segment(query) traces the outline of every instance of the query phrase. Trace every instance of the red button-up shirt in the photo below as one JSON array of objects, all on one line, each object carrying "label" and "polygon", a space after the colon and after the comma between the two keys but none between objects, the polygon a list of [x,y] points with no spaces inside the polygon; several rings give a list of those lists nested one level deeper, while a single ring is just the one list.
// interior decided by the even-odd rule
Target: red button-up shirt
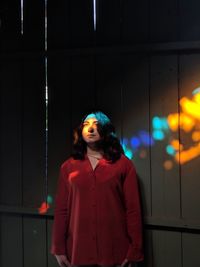
[{"label": "red button-up shirt", "polygon": [[132,162],[126,156],[122,155],[120,159],[112,163],[103,158],[99,160],[98,164],[94,170],[93,170],[87,154],[84,160],[77,160],[70,158],[62,164],[60,171],[56,200],[54,221],[52,235],[52,242],[51,253],[59,255],[66,254],[69,260],[72,265],[84,265],[97,264],[105,266],[120,264],[126,258],[131,261],[137,262],[143,260],[141,215],[136,172]]}]

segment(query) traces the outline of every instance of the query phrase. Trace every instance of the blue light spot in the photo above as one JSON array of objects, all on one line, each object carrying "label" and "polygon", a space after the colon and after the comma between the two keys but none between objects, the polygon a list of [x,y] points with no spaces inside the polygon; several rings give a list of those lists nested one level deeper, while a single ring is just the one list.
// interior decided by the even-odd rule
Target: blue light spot
[{"label": "blue light spot", "polygon": [[164,133],[160,130],[154,130],[153,133],[153,138],[156,140],[163,140],[164,138]]},{"label": "blue light spot", "polygon": [[131,146],[134,148],[138,148],[140,146],[140,142],[139,138],[135,137],[132,137],[130,143],[131,141]]},{"label": "blue light spot", "polygon": [[152,125],[155,130],[168,129],[169,129],[168,123],[166,118],[164,118],[154,117],[152,120]]},{"label": "blue light spot", "polygon": [[174,148],[172,147],[174,146],[168,145],[167,144],[166,151],[169,155],[175,155],[175,153],[176,153]]},{"label": "blue light spot", "polygon": [[134,158],[133,157],[133,155],[132,151],[127,149],[125,152],[125,155],[130,159]]},{"label": "blue light spot", "polygon": [[48,195],[47,198],[47,202],[48,204],[52,204],[53,203],[53,199],[52,196]]},{"label": "blue light spot", "polygon": [[154,129],[161,129],[162,128],[162,124],[160,118],[158,117],[154,117],[152,120],[152,125]]},{"label": "blue light spot", "polygon": [[127,145],[128,143],[128,139],[127,138],[123,138],[121,141],[121,145],[124,146],[122,145]]},{"label": "blue light spot", "polygon": [[148,132],[144,131],[141,131],[139,134],[140,139],[143,144],[143,145],[148,146],[153,145],[154,143],[154,141]]},{"label": "blue light spot", "polygon": [[166,118],[162,118],[162,128],[168,130],[169,128],[169,126]]},{"label": "blue light spot", "polygon": [[200,93],[200,87],[199,87],[195,89],[194,89],[192,93],[192,95],[194,95],[198,93]]},{"label": "blue light spot", "polygon": [[150,146],[154,145],[155,144],[154,140],[152,136],[150,136],[149,145]]}]

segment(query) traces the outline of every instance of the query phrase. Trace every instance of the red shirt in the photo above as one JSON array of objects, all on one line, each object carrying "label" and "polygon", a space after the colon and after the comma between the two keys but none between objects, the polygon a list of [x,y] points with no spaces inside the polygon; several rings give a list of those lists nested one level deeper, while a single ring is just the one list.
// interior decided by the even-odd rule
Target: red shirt
[{"label": "red shirt", "polygon": [[61,167],[56,198],[55,212],[52,236],[52,243],[51,254],[63,255],[66,254],[69,260],[72,265],[84,265],[97,264],[106,266],[117,264],[121,264],[125,258],[135,262],[143,260],[142,243],[142,234],[141,215],[136,172],[132,163],[128,158],[123,155],[114,164],[102,158],[99,162],[94,171],[86,154],[85,160],[75,160],[71,158],[64,162]]}]

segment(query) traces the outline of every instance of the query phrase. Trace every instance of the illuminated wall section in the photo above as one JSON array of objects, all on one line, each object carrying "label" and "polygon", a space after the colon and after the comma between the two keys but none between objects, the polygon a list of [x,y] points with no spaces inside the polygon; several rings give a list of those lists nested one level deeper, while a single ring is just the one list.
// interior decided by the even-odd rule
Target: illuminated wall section
[{"label": "illuminated wall section", "polygon": [[[183,164],[190,161],[196,157],[200,156],[200,88],[196,88],[192,93],[190,100],[186,97],[182,97],[179,102],[180,108],[180,113],[171,113],[166,117],[162,117],[154,116],[151,123],[152,125],[152,133],[150,134],[145,130],[140,131],[129,139],[125,138],[121,141],[121,143],[124,149],[125,153],[128,158],[133,159],[135,154],[138,153],[141,158],[145,158],[147,154],[146,147],[151,146],[156,146],[157,143],[167,139],[166,152],[170,158],[163,163],[163,165],[166,170],[170,170],[173,166],[174,163],[178,163]],[[170,133],[179,131],[183,131],[190,136],[191,142],[189,147],[182,144],[176,139],[172,139]]]}]

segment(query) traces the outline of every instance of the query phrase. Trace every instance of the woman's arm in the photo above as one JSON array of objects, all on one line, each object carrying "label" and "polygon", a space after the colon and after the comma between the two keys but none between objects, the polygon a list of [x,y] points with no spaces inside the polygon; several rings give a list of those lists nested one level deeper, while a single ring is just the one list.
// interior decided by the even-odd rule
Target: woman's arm
[{"label": "woman's arm", "polygon": [[133,262],[143,261],[143,251],[142,246],[143,248],[142,239],[143,241],[142,234],[142,226],[141,213],[140,200],[138,186],[136,171],[134,166],[132,162],[129,160],[124,182],[123,187],[124,196],[126,211],[126,218],[128,234],[131,241],[126,257],[127,260]]},{"label": "woman's arm", "polygon": [[68,184],[66,179],[66,175],[62,167],[60,169],[60,173],[58,181],[56,196],[55,205],[54,216],[54,220],[52,234],[52,240],[51,253],[55,255],[66,255],[66,246],[67,228],[68,212],[67,208],[68,192]]}]

